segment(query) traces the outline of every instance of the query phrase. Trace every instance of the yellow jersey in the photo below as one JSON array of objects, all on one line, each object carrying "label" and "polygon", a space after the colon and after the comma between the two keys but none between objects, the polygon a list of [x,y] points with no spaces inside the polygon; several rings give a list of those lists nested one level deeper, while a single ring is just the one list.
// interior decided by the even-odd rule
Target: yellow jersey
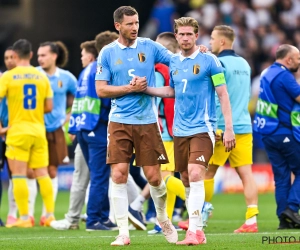
[{"label": "yellow jersey", "polygon": [[31,135],[39,137],[45,137],[44,108],[45,99],[53,97],[53,94],[50,83],[46,75],[45,75],[32,66],[17,66],[17,67],[3,74],[0,79],[0,98],[7,97],[8,111],[8,124],[9,128],[7,134],[7,138],[10,135]]}]

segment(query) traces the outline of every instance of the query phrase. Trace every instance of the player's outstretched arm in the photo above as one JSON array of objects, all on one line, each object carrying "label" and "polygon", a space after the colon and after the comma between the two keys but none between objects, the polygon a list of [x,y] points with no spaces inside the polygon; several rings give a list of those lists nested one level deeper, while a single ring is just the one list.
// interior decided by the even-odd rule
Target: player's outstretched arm
[{"label": "player's outstretched arm", "polygon": [[233,129],[232,120],[231,106],[230,105],[229,96],[227,90],[226,85],[222,85],[215,88],[218,95],[220,102],[222,111],[225,121],[225,130],[223,138],[223,143],[225,147],[226,152],[228,152],[232,150],[235,146],[236,142],[235,141],[235,137]]},{"label": "player's outstretched arm", "polygon": [[164,86],[166,87],[158,87],[160,88],[152,87],[147,87],[146,91],[143,92],[147,94],[149,95],[154,96],[155,96],[163,98],[174,98],[175,96],[175,92],[173,88],[169,86]]}]

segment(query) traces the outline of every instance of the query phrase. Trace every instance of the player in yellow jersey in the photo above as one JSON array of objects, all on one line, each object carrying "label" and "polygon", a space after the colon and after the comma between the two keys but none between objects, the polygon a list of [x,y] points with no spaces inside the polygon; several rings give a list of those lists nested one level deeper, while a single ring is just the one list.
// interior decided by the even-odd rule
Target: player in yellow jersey
[{"label": "player in yellow jersey", "polygon": [[52,99],[53,95],[49,81],[46,76],[30,65],[30,60],[32,56],[31,43],[25,39],[21,39],[14,43],[13,49],[17,67],[4,73],[0,79],[0,98],[6,97],[8,105],[8,117],[9,122],[6,142],[7,146],[6,153],[12,175],[13,187],[13,192],[20,216],[16,223],[8,225],[7,227],[31,227],[33,226],[29,217],[28,206],[28,201],[29,193],[26,178],[27,165],[34,170],[39,185],[42,198],[47,210],[47,216],[46,225],[50,226],[50,223],[54,218],[53,188],[47,171],[48,161],[48,149],[44,121],[44,113],[50,112],[53,106]]}]

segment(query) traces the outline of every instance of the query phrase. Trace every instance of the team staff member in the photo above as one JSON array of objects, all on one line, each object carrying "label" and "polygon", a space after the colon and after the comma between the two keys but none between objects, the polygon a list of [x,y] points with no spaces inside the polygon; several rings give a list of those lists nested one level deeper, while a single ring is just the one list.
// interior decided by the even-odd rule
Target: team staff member
[{"label": "team staff member", "polygon": [[[248,109],[248,104],[250,99],[251,81],[251,68],[245,59],[237,55],[232,48],[235,37],[234,30],[230,27],[225,25],[215,26],[212,32],[210,42],[212,53],[218,56],[224,70],[225,77],[232,110],[234,132],[236,136],[237,146],[227,153],[218,133],[217,140],[214,150],[214,153],[209,163],[209,168],[205,175],[205,183],[206,201],[210,202],[212,198],[214,190],[214,178],[219,166],[223,166],[229,158],[230,166],[235,168],[243,184],[246,203],[247,207],[245,223],[239,228],[233,231],[236,233],[252,233],[258,231],[257,225],[258,205],[258,198],[257,187],[253,176],[251,164],[252,164],[252,131],[251,118]],[[220,103],[216,99],[217,128],[221,130],[225,129],[225,121],[221,111]]]},{"label": "team staff member", "polygon": [[[40,44],[38,51],[38,61],[40,66],[36,68],[46,74],[50,82],[54,94],[53,101],[53,111],[45,116],[45,121],[49,151],[49,164],[48,169],[52,182],[54,190],[54,199],[56,199],[58,189],[57,170],[58,165],[70,163],[69,162],[67,147],[62,126],[69,120],[70,114],[66,114],[67,94],[70,93],[72,99],[75,93],[77,81],[74,75],[68,71],[60,68],[63,67],[67,64],[68,58],[68,50],[62,42],[58,41],[59,42],[47,42]],[[42,226],[45,216],[45,209],[44,208],[41,218],[40,223]]]},{"label": "team staff member", "polygon": [[[299,69],[300,61],[300,56],[299,51],[296,47],[286,44],[279,46],[276,52],[276,61],[262,73],[260,84],[260,93],[258,99],[254,124],[254,129],[261,134],[264,145],[271,163],[275,182],[275,195],[277,207],[276,213],[280,223],[278,229],[285,229],[299,227],[300,223],[299,207],[300,203],[300,167],[299,163],[300,159],[300,132],[299,128],[300,124],[299,120],[300,114],[300,87],[293,75]],[[291,172],[296,177],[291,185]]]},{"label": "team staff member", "polygon": [[46,76],[30,65],[30,60],[32,56],[31,44],[26,39],[21,39],[14,43],[13,48],[17,67],[3,74],[0,80],[0,98],[7,97],[9,121],[9,129],[7,134],[6,143],[7,147],[6,154],[12,175],[14,197],[20,214],[20,219],[6,227],[31,227],[33,226],[29,216],[28,205],[29,192],[26,177],[27,166],[34,169],[35,175],[38,181],[43,201],[46,207],[46,214],[45,225],[49,226],[51,221],[54,220],[54,209],[53,188],[47,171],[48,161],[48,151],[44,121],[44,114],[52,111],[52,97],[53,95],[49,81]]}]

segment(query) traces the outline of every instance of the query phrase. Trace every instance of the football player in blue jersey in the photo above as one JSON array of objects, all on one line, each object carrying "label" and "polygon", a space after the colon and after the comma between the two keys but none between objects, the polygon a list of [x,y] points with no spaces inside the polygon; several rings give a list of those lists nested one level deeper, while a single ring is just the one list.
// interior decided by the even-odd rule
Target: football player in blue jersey
[{"label": "football player in blue jersey", "polygon": [[[58,165],[70,163],[69,162],[67,147],[62,126],[70,119],[70,113],[66,115],[67,98],[68,94],[72,99],[76,91],[77,78],[72,73],[61,68],[66,66],[68,59],[68,51],[65,45],[61,41],[55,42],[45,42],[41,44],[37,52],[38,56],[39,67],[36,68],[45,74],[46,74],[50,82],[54,94],[53,99],[53,109],[51,113],[45,115],[45,121],[49,153],[49,164],[48,169],[52,182],[54,190],[54,199],[56,200],[58,190],[57,169]],[[43,211],[40,222],[42,226],[45,216],[45,208]]]},{"label": "football player in blue jersey", "polygon": [[119,39],[104,47],[98,56],[98,67],[96,77],[96,87],[98,96],[112,98],[111,110],[109,118],[108,135],[107,163],[111,165],[112,187],[112,196],[116,220],[119,227],[119,235],[111,245],[130,245],[128,222],[128,209],[128,202],[126,186],[130,159],[135,148],[136,166],[142,166],[146,177],[150,185],[150,192],[156,207],[157,217],[168,242],[176,243],[178,239],[178,234],[167,215],[166,210],[166,188],[160,172],[160,164],[169,162],[161,137],[157,121],[157,109],[155,103],[155,98],[143,93],[147,86],[155,86],[155,78],[154,65],[159,62],[169,65],[171,54],[161,45],[149,39],[138,37],[139,19],[137,11],[129,6],[121,6],[114,13],[114,24],[119,33]]},{"label": "football player in blue jersey", "polygon": [[174,30],[177,40],[182,52],[171,57],[170,68],[170,86],[159,88],[154,88],[148,87],[146,93],[161,97],[175,97],[175,112],[173,129],[174,137],[175,171],[180,172],[183,183],[186,188],[186,201],[189,217],[189,227],[187,231],[186,238],[182,241],[177,242],[178,245],[191,245],[206,244],[206,239],[203,230],[203,225],[201,216],[201,212],[204,202],[205,193],[204,186],[204,178],[210,157],[212,157],[215,140],[214,132],[216,127],[215,92],[218,94],[225,119],[224,145],[227,152],[235,147],[235,139],[233,131],[230,104],[223,71],[220,61],[213,54],[207,53],[199,53],[196,43],[198,36],[199,25],[195,19],[190,17],[183,17],[175,20]]}]

